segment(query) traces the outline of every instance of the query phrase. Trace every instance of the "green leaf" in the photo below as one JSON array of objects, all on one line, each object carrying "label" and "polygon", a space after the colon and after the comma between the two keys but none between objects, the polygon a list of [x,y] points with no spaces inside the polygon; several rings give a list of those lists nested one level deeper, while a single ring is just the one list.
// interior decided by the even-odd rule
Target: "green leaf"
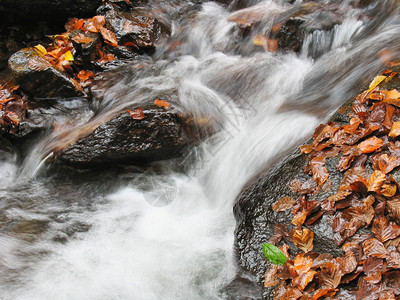
[{"label": "green leaf", "polygon": [[285,262],[286,264],[287,259],[283,252],[277,247],[275,245],[268,243],[264,243],[263,245],[262,243],[263,249],[263,251],[265,256],[271,263],[276,264],[283,265]]}]

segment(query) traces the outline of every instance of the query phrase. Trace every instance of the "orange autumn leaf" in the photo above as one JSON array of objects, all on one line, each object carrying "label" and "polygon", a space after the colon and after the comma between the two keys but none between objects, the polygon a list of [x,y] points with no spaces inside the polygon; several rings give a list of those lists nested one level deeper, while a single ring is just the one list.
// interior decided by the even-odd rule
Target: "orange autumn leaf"
[{"label": "orange autumn leaf", "polygon": [[377,192],[378,192],[386,179],[386,177],[385,173],[379,170],[375,170],[371,175],[369,179],[368,190],[368,191]]},{"label": "orange autumn leaf", "polygon": [[393,222],[389,222],[384,216],[377,218],[376,217],[373,223],[372,229],[375,235],[379,241],[383,243],[389,240],[397,238],[400,234],[400,226]]},{"label": "orange autumn leaf", "polygon": [[394,122],[388,135],[391,137],[396,137],[400,135],[400,122]]},{"label": "orange autumn leaf", "polygon": [[374,136],[362,142],[357,146],[362,152],[363,153],[370,153],[380,148],[383,144],[383,140],[380,139]]},{"label": "orange autumn leaf", "polygon": [[85,81],[89,79],[91,79],[96,75],[93,72],[84,70],[82,70],[75,76],[81,81]]},{"label": "orange autumn leaf", "polygon": [[292,208],[296,201],[294,198],[290,197],[287,196],[280,199],[272,204],[272,209],[276,212],[282,212]]},{"label": "orange autumn leaf", "polygon": [[388,63],[388,67],[393,68],[391,67],[399,66],[400,64],[400,60],[395,60],[397,61],[392,61]]},{"label": "orange autumn leaf", "polygon": [[312,250],[313,249],[313,245],[314,233],[310,230],[306,228],[300,229],[302,228],[298,228],[293,231],[293,243],[300,249],[306,253]]},{"label": "orange autumn leaf", "polygon": [[92,42],[95,40],[92,38],[88,37],[81,33],[79,33],[79,34],[72,38],[72,40],[79,44],[83,43],[83,44]]},{"label": "orange autumn leaf", "polygon": [[81,19],[73,18],[65,25],[65,29],[69,32],[71,32],[75,30],[81,29],[85,21],[86,20]]},{"label": "orange autumn leaf", "polygon": [[393,197],[396,193],[397,191],[397,187],[396,185],[392,183],[390,184],[386,184],[384,183],[381,188],[380,192],[379,193],[384,196],[389,198]]},{"label": "orange autumn leaf", "polygon": [[162,107],[169,108],[171,106],[169,102],[163,100],[157,99],[156,99],[154,103],[156,105]]},{"label": "orange autumn leaf", "polygon": [[140,107],[132,111],[128,110],[129,113],[131,118],[137,120],[141,120],[145,118],[147,116],[145,116],[143,111]]},{"label": "orange autumn leaf", "polygon": [[261,46],[265,49],[264,50],[271,52],[275,52],[278,50],[279,46],[278,40],[272,39],[270,39],[263,35],[256,35],[253,40],[254,45],[259,46]]},{"label": "orange autumn leaf", "polygon": [[320,157],[316,157],[311,160],[311,164],[313,176],[314,180],[316,181],[318,185],[322,185],[328,179],[329,175],[327,168],[325,166],[325,158]]},{"label": "orange autumn leaf", "polygon": [[400,107],[400,92],[395,89],[393,89],[387,93],[386,98],[384,101],[385,102],[391,104],[395,106]]},{"label": "orange autumn leaf", "polygon": [[293,262],[294,264],[294,268],[299,275],[303,273],[304,273],[308,272],[311,268],[313,264],[313,260],[311,257],[307,256],[303,253],[299,253],[295,258]]},{"label": "orange autumn leaf", "polygon": [[312,300],[317,300],[321,298],[322,297],[333,297],[336,293],[339,290],[335,289],[318,289],[313,296]]}]

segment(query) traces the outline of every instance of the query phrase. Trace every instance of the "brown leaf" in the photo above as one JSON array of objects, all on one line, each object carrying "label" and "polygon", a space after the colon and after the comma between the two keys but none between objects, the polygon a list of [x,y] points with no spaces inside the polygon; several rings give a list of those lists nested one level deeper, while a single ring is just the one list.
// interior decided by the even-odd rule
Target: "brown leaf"
[{"label": "brown leaf", "polygon": [[388,135],[391,137],[396,137],[400,135],[400,122],[394,122]]},{"label": "brown leaf", "polygon": [[299,229],[294,229],[293,234],[293,241],[296,246],[306,253],[312,250],[313,249],[313,245],[314,233],[310,230],[306,228],[300,229],[302,228],[297,228]]},{"label": "brown leaf", "polygon": [[386,260],[388,264],[388,268],[391,268],[400,269],[400,253],[396,251],[390,251],[388,257],[386,257]]},{"label": "brown leaf", "polygon": [[323,201],[321,205],[321,207],[324,211],[328,211],[332,210],[336,202],[344,199],[348,196],[352,194],[352,191],[350,190],[340,190],[335,194],[330,196],[324,200]]},{"label": "brown leaf", "polygon": [[83,44],[92,42],[95,40],[92,38],[88,37],[81,33],[77,34],[74,38],[73,36],[72,40],[79,44],[80,44],[84,43]]},{"label": "brown leaf", "polygon": [[300,148],[301,153],[304,154],[308,154],[312,152],[314,148],[314,145],[312,144],[305,144],[307,145],[302,145]]},{"label": "brown leaf", "polygon": [[307,272],[310,270],[313,264],[313,260],[311,257],[307,256],[303,253],[299,253],[294,259],[293,261],[294,265],[294,268],[299,275]]},{"label": "brown leaf", "polygon": [[272,264],[271,266],[265,275],[264,286],[265,287],[272,287],[276,285],[280,282],[280,280],[276,275],[276,274],[278,270],[278,265]]},{"label": "brown leaf", "polygon": [[400,222],[400,198],[395,198],[397,199],[390,200],[386,202],[387,206],[388,213],[390,217],[398,222]]},{"label": "brown leaf", "polygon": [[328,179],[329,175],[328,171],[325,166],[325,158],[320,157],[316,157],[311,160],[312,171],[314,180],[316,181],[318,185],[321,185]]},{"label": "brown leaf", "polygon": [[51,67],[51,64],[47,61],[44,59],[40,57],[35,56],[30,59],[29,58],[28,65],[29,69],[30,69],[33,71],[43,71]]},{"label": "brown leaf", "polygon": [[377,239],[383,243],[387,241],[388,240],[396,238],[400,235],[400,226],[394,223],[395,222],[389,222],[383,215],[382,217],[376,218],[375,219],[373,223],[372,229]]},{"label": "brown leaf", "polygon": [[336,289],[318,289],[314,294],[312,300],[317,300],[321,298],[322,297],[331,297],[335,295],[338,290]]},{"label": "brown leaf", "polygon": [[171,106],[169,102],[162,100],[156,99],[154,103],[156,105],[162,107],[169,108]]},{"label": "brown leaf", "polygon": [[379,170],[375,170],[371,175],[369,179],[368,190],[368,191],[377,192],[378,192],[386,179],[386,174]]},{"label": "brown leaf", "polygon": [[272,205],[272,210],[276,212],[282,212],[291,209],[296,202],[297,201],[293,198],[287,196],[280,199],[274,203]]},{"label": "brown leaf", "polygon": [[319,282],[322,287],[322,288],[331,289],[335,289],[340,283],[340,282],[342,275],[336,262],[327,262],[322,268],[321,266],[321,270],[319,274]]},{"label": "brown leaf", "polygon": [[296,178],[294,179],[293,179],[290,185],[290,188],[292,192],[300,194],[312,194],[319,191],[318,186],[318,185],[313,178],[311,178],[308,180],[304,182]]},{"label": "brown leaf", "polygon": [[115,33],[109,30],[104,27],[101,27],[100,30],[99,30],[106,43],[107,43],[113,46],[113,47],[117,47],[119,46],[116,37]]},{"label": "brown leaf", "polygon": [[145,118],[147,116],[145,116],[143,111],[140,107],[132,111],[128,110],[129,113],[132,119],[139,120],[141,120]]},{"label": "brown leaf", "polygon": [[337,169],[341,172],[345,171],[346,170],[350,167],[350,165],[356,156],[357,156],[363,153],[362,152],[358,147],[351,147],[347,150],[346,150],[340,158],[337,165]]},{"label": "brown leaf", "polygon": [[378,149],[383,145],[383,140],[380,139],[376,137],[372,137],[362,142],[357,146],[362,152],[363,153],[369,153],[373,152]]},{"label": "brown leaf", "polygon": [[396,193],[397,189],[397,187],[396,185],[392,183],[388,184],[384,183],[381,188],[380,192],[379,193],[384,196],[389,198],[393,197]]},{"label": "brown leaf", "polygon": [[287,287],[287,288],[283,294],[279,297],[275,297],[275,294],[274,296],[274,300],[295,300],[299,299],[302,295],[302,292],[296,288]]},{"label": "brown leaf", "polygon": [[69,32],[73,32],[72,31],[81,29],[84,23],[84,20],[82,19],[73,18],[65,25],[65,29]]},{"label": "brown leaf", "polygon": [[363,266],[363,270],[366,275],[367,276],[363,279],[366,281],[375,284],[380,282],[381,281],[384,263],[383,259],[381,258],[372,257],[368,257]]},{"label": "brown leaf", "polygon": [[389,253],[383,244],[378,240],[374,238],[371,238],[363,242],[362,247],[364,254],[368,257],[386,258],[387,257]]},{"label": "brown leaf", "polygon": [[337,261],[339,265],[339,269],[342,273],[343,274],[347,274],[352,272],[356,269],[357,265],[358,264],[355,256],[353,252],[349,251],[348,253],[347,251],[343,257],[339,257],[338,256]]},{"label": "brown leaf", "polygon": [[317,272],[314,270],[310,270],[305,273],[303,273],[297,277],[292,280],[292,285],[295,287],[299,288],[300,291],[303,291],[308,284],[312,281],[314,277]]}]

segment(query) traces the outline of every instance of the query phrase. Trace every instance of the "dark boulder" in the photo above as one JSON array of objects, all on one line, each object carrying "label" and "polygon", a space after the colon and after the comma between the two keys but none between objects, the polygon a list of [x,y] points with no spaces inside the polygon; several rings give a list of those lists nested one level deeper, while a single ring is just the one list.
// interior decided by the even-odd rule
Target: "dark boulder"
[{"label": "dark boulder", "polygon": [[8,61],[9,67],[16,81],[24,91],[36,98],[44,98],[59,97],[64,98],[78,96],[82,94],[71,79],[65,74],[54,68],[32,48],[25,48],[13,54]]},{"label": "dark boulder", "polygon": [[135,8],[127,11],[120,10],[118,6],[111,4],[106,4],[99,8],[98,12],[106,17],[106,23],[108,28],[115,33],[119,46],[128,45],[138,52],[141,53],[146,52],[150,53],[154,51],[156,41],[166,32],[166,28],[156,19],[150,14],[139,8]]},{"label": "dark boulder", "polygon": [[66,148],[58,155],[58,159],[66,164],[78,167],[94,167],[122,163],[127,164],[144,163],[171,158],[180,155],[182,150],[189,144],[190,140],[187,134],[185,122],[180,113],[172,108],[166,109],[155,106],[151,106],[143,110],[145,118],[140,120],[132,118],[128,112],[119,115],[96,128],[92,133]]}]

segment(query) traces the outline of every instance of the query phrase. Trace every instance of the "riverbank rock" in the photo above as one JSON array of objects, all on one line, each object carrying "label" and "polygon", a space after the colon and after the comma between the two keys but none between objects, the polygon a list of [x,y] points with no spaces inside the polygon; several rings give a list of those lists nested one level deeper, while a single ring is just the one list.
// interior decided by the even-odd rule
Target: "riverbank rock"
[{"label": "riverbank rock", "polygon": [[127,164],[141,164],[166,159],[180,155],[182,150],[187,146],[191,140],[187,134],[184,120],[179,112],[172,108],[167,109],[153,105],[143,109],[143,114],[138,111],[123,113],[96,128],[93,132],[65,149],[58,155],[58,159],[66,164],[78,167],[95,167],[122,163]]},{"label": "riverbank rock", "polygon": [[109,29],[115,33],[119,45],[124,46],[125,45],[140,53],[146,52],[151,54],[155,49],[155,44],[162,34],[168,30],[156,19],[142,9],[132,8],[133,9],[127,8],[123,10],[116,5],[110,3],[100,7],[97,13],[104,15],[106,19],[106,24]]},{"label": "riverbank rock", "polygon": [[[394,164],[387,173],[394,169],[392,173],[387,175],[377,169],[378,158],[388,156],[393,161],[393,151],[398,151],[398,142],[391,129],[398,120],[398,107],[400,84],[398,67],[375,78],[369,90],[372,94],[365,92],[346,102],[331,119],[329,125],[319,126],[311,142],[318,144],[325,141],[329,146],[325,149],[327,153],[331,150],[326,159],[321,156],[312,156],[315,163],[324,161],[322,173],[330,175],[319,185],[311,176],[307,175],[305,170],[311,171],[310,155],[302,154],[297,150],[272,170],[260,174],[246,186],[239,196],[234,207],[234,213],[237,223],[235,234],[235,248],[239,267],[256,277],[260,285],[264,282],[266,272],[270,266],[263,253],[262,244],[272,242],[279,234],[289,246],[291,256],[312,250],[308,255],[318,257],[312,253],[327,254],[335,258],[343,256],[343,243],[349,242],[354,248],[346,248],[348,252],[360,253],[353,269],[358,266],[361,270],[355,271],[347,281],[341,279],[346,273],[340,274],[336,282],[334,289],[342,282],[338,290],[345,299],[352,299],[363,280],[362,269],[361,265],[365,262],[366,257],[360,251],[367,251],[364,241],[368,239],[379,242],[372,234],[378,234],[375,227],[381,221],[376,218],[386,218],[399,222],[397,218],[392,218],[385,208],[385,204],[392,205],[398,195],[394,182],[399,181],[399,171]],[[303,247],[293,243],[293,232],[299,228],[291,207],[275,212],[273,206],[284,197],[302,207],[312,205],[316,210],[310,208],[301,230],[313,231],[313,246],[306,251]],[[324,127],[327,131],[330,125],[342,131],[341,144],[344,155],[324,138],[315,142]],[[383,143],[379,146],[372,149],[363,149],[364,145],[373,139]],[[384,181],[388,186],[392,184],[394,189],[390,194],[383,192],[380,188]],[[377,299],[376,290],[381,287],[373,284],[379,283],[380,279],[367,284],[375,294],[373,299]],[[265,288],[264,299],[273,299],[273,288]],[[354,219],[354,226],[344,219],[345,213],[350,213],[351,209],[355,210],[350,219]],[[374,173],[383,174],[379,186],[374,186]],[[397,101],[390,98],[375,98],[375,94],[387,95],[396,95]],[[358,117],[363,118],[361,128],[351,126]],[[391,240],[395,235],[381,242],[389,241],[393,244],[384,243],[387,248],[396,243]],[[352,156],[347,153],[351,149],[358,152]],[[311,153],[306,149],[304,145],[303,152]],[[386,177],[393,181],[386,183]],[[354,174],[359,170],[359,176]],[[338,197],[342,191],[342,198]],[[347,289],[352,290],[349,295]]]},{"label": "riverbank rock", "polygon": [[24,48],[12,55],[8,62],[9,68],[17,82],[24,91],[36,98],[47,98],[56,97],[67,98],[82,95],[82,91],[79,90],[71,79],[65,74],[59,71],[53,67],[32,48]]}]

